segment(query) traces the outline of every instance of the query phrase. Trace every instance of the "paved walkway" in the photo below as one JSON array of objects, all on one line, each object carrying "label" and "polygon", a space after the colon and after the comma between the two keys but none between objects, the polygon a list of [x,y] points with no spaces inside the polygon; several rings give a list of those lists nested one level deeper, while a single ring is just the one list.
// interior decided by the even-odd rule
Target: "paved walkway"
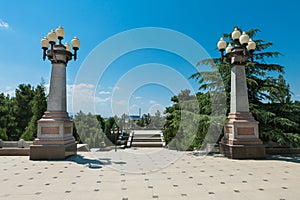
[{"label": "paved walkway", "polygon": [[0,156],[0,199],[24,200],[29,199],[72,199],[133,200],[164,199],[168,200],[187,199],[246,199],[281,200],[300,199],[300,157],[270,157],[265,160],[231,160],[218,155],[210,156],[194,155],[190,152],[179,152],[162,149],[130,149],[106,152],[82,153],[65,161],[29,161],[28,157]]}]

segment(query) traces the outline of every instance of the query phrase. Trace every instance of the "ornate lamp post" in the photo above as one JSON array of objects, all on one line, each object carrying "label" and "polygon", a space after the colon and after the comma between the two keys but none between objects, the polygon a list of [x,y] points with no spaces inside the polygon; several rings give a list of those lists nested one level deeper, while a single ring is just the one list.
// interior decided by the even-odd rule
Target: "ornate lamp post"
[{"label": "ornate lamp post", "polygon": [[[71,53],[71,49],[69,43],[61,44],[64,37],[64,30],[60,25],[55,31],[51,30],[46,37],[41,40],[41,44],[43,51],[43,60],[47,58],[51,61],[52,67],[47,109],[42,118],[38,122],[38,131],[37,136],[30,148],[30,160],[51,160],[64,159],[68,156],[75,155],[77,151],[75,139],[72,135],[73,131],[73,121],[70,119],[66,110],[66,67],[68,62],[74,58],[75,61],[77,57],[77,52],[80,46],[80,42],[76,36],[71,42],[74,52],[75,53]],[[58,39],[58,44],[56,43]]]},{"label": "ornate lamp post", "polygon": [[233,42],[233,47],[231,43],[227,44],[222,37],[217,45],[221,53],[222,59],[231,64],[231,92],[229,120],[225,125],[224,132],[224,136],[221,141],[220,146],[221,153],[227,157],[235,159],[244,158],[265,158],[265,148],[262,142],[259,138],[258,123],[253,117],[251,112],[249,110],[249,105],[246,80],[245,65],[249,60],[253,61],[253,53],[256,48],[256,43],[250,39],[248,35],[244,32],[241,34],[240,30],[236,27],[231,35]]}]

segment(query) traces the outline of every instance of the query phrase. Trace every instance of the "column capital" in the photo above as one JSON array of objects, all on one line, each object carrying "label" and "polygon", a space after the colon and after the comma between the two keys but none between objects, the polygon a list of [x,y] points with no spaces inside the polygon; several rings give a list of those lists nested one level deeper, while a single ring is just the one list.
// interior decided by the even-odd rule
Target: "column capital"
[{"label": "column capital", "polygon": [[57,44],[59,45],[55,45],[52,47],[54,48],[47,51],[47,56],[49,60],[50,60],[52,64],[62,63],[66,65],[64,66],[67,66],[68,61],[72,59],[72,54],[71,52],[66,50],[65,46],[63,45]]},{"label": "column capital", "polygon": [[245,49],[247,47],[239,45],[238,45],[234,47],[233,47],[231,52],[226,55],[228,59],[232,65],[247,65],[245,64],[249,61],[247,60],[253,56]]}]

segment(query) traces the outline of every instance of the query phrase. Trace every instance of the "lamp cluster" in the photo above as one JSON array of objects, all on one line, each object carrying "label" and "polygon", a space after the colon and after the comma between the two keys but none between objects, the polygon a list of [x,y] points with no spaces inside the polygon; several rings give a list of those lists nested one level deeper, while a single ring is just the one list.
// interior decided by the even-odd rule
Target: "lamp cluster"
[{"label": "lamp cluster", "polygon": [[[243,52],[242,56],[247,60],[249,58],[253,58],[253,53],[256,48],[256,43],[245,33],[247,32],[241,32],[236,26],[231,34],[231,37],[235,44],[233,47],[230,42],[227,46],[227,42],[221,37],[217,44],[217,46],[220,52],[221,52],[222,58],[224,57],[224,50],[226,54],[225,56],[229,58],[232,57],[236,56],[237,53],[242,52]],[[238,51],[238,49],[242,49],[242,51]]]},{"label": "lamp cluster", "polygon": [[[65,34],[63,29],[62,26],[60,26],[54,31],[53,29],[49,32],[47,36],[46,36],[41,40],[41,44],[43,51],[43,59],[44,61],[47,55],[47,51],[49,48],[50,45],[50,49],[51,53],[53,51],[53,47],[56,46],[64,47],[66,51],[70,52],[71,54],[71,48],[68,42],[66,42],[63,46],[62,41],[63,39]],[[78,59],[77,58],[77,52],[80,46],[80,42],[76,35],[71,41],[72,47],[74,51],[74,54],[71,55],[74,56],[74,60]],[[56,44],[57,40],[59,40],[59,44]]]}]

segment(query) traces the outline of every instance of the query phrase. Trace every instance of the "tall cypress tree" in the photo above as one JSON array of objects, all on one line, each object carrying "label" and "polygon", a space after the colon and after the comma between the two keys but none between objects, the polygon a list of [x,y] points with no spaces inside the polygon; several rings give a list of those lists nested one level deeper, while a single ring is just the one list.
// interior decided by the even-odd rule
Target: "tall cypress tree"
[{"label": "tall cypress tree", "polygon": [[13,104],[15,105],[14,110],[14,115],[17,123],[17,127],[15,131],[11,134],[11,139],[14,140],[18,140],[23,133],[24,133],[27,126],[32,117],[33,113],[32,112],[32,106],[31,101],[33,100],[34,96],[34,88],[29,84],[20,84],[16,90],[16,94],[15,98],[12,98]]},{"label": "tall cypress tree", "polygon": [[25,140],[32,140],[37,137],[37,121],[42,118],[43,115],[47,108],[47,104],[44,84],[42,82],[41,84],[37,86],[37,87],[34,91],[34,96],[30,103],[31,108],[32,116],[28,124],[20,138],[24,139]]},{"label": "tall cypress tree", "polygon": [[4,140],[8,140],[10,137],[11,129],[15,129],[16,125],[13,115],[10,105],[10,99],[8,95],[6,96],[5,94],[1,93],[0,96],[0,139]]}]

